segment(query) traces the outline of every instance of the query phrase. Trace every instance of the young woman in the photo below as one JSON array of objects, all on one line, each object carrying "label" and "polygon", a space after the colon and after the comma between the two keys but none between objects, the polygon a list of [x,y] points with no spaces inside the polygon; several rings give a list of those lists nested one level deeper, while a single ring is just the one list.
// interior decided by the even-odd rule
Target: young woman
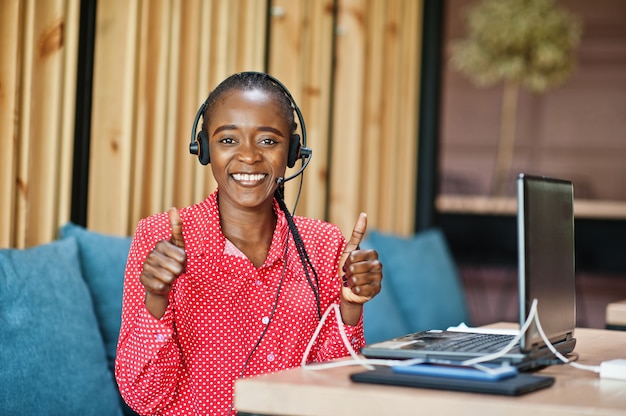
[{"label": "young woman", "polygon": [[[338,303],[345,332],[356,352],[364,345],[362,314],[363,305],[381,290],[382,266],[375,251],[357,248],[366,228],[366,217],[361,213],[349,243],[344,239],[338,227],[318,220],[291,215],[285,206],[281,192],[287,165],[291,165],[300,146],[294,114],[297,107],[282,84],[266,74],[247,72],[230,76],[210,94],[202,109],[203,123],[199,136],[203,164],[209,162],[218,187],[205,201],[189,207],[158,214],[140,221],[134,235],[126,270],[122,318],[116,365],[116,377],[124,400],[140,414],[172,414],[225,415],[233,413],[233,387],[236,379],[285,369],[299,365],[321,317],[330,305]],[[321,362],[348,355],[336,319],[330,314],[306,358],[306,362]]]}]

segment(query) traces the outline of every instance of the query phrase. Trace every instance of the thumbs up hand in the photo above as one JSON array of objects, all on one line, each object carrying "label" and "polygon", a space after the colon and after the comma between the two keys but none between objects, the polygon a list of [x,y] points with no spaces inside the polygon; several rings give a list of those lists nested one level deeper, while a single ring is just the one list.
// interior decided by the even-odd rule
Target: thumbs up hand
[{"label": "thumbs up hand", "polygon": [[[382,265],[378,259],[378,253],[374,250],[361,250],[359,245],[365,234],[367,226],[367,214],[361,213],[358,218],[349,241],[348,242],[341,257],[339,265],[339,275],[341,276],[343,285],[341,294],[343,300],[351,304],[361,305],[372,299],[381,290],[382,272]],[[345,317],[343,321],[347,323]]]},{"label": "thumbs up hand", "polygon": [[182,232],[182,221],[179,213],[176,208],[173,207],[168,210],[169,219],[171,231],[171,237],[170,242],[184,251],[185,247]]},{"label": "thumbs up hand", "polygon": [[146,294],[145,304],[150,313],[157,318],[162,317],[168,305],[168,298],[172,285],[179,276],[185,271],[186,263],[186,257],[185,246],[182,231],[182,221],[176,208],[171,208],[168,212],[171,231],[171,236],[170,240],[163,240],[158,242],[153,250],[149,253],[143,266],[142,272],[140,276],[140,281],[144,287]]}]

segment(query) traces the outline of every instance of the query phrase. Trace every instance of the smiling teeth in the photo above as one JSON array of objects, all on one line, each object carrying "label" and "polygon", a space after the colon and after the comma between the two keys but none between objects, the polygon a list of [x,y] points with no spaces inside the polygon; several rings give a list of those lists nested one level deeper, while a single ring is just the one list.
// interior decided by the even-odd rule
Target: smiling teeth
[{"label": "smiling teeth", "polygon": [[261,180],[266,176],[263,174],[232,174],[233,178],[238,181],[242,181],[246,182],[251,181],[257,181]]}]

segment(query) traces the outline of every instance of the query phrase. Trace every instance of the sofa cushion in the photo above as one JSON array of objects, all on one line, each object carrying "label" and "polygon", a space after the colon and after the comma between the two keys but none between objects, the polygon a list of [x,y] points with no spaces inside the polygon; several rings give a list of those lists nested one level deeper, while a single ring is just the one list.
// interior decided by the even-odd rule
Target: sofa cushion
[{"label": "sofa cushion", "polygon": [[[449,251],[443,233],[438,229],[434,228],[417,233],[411,237],[406,238],[369,229],[366,239],[361,246],[375,248],[383,265],[382,293],[364,306],[364,321],[366,337],[370,335],[368,342],[374,342],[386,337],[392,328],[396,332],[393,337],[412,332],[429,329],[444,329],[452,325],[457,325],[462,322],[469,323],[469,314],[463,289],[452,257]],[[374,303],[386,291],[384,302]],[[398,321],[397,314],[401,316],[400,325],[392,321]],[[370,319],[374,315],[379,317],[375,320]]]},{"label": "sofa cushion", "polygon": [[367,343],[372,343],[386,340],[409,333],[411,327],[397,306],[397,303],[390,289],[389,290],[384,283],[382,291],[364,307],[363,318],[365,339]]},{"label": "sofa cushion", "polygon": [[92,297],[96,314],[106,349],[107,357],[111,370],[113,370],[121,321],[121,315],[124,275],[126,263],[131,241],[131,237],[120,237],[93,232],[73,223],[69,223],[60,228],[60,238],[74,237],[78,243],[82,273]]},{"label": "sofa cushion", "polygon": [[102,338],[98,328],[89,291],[81,276],[77,243],[73,238],[23,250],[13,249],[0,250],[0,362],[2,366],[0,373],[0,408],[3,414],[28,415],[40,414],[51,415],[115,415],[121,412],[115,382],[107,364]]}]

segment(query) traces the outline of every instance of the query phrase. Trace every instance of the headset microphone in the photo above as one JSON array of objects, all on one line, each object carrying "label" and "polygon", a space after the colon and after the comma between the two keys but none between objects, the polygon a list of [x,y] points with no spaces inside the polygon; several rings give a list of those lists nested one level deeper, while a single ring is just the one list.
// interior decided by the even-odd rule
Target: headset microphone
[{"label": "headset microphone", "polygon": [[275,182],[279,185],[284,184],[284,183],[293,179],[300,175],[308,165],[312,156],[312,150],[305,147],[300,147],[300,157],[303,161],[302,165],[298,171],[294,174],[286,178],[284,177],[280,177],[276,178]]}]

